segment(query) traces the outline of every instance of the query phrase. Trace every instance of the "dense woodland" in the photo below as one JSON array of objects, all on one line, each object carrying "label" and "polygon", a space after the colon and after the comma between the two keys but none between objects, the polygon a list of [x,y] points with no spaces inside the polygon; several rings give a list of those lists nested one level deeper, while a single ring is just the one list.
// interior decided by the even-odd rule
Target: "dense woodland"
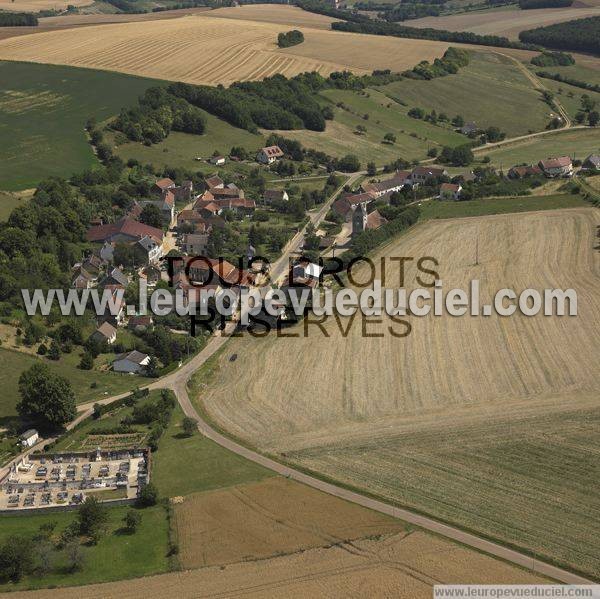
[{"label": "dense woodland", "polygon": [[38,26],[38,21],[37,17],[33,14],[29,13],[20,13],[4,12],[0,12],[0,26],[12,27],[15,26]]},{"label": "dense woodland", "polygon": [[570,50],[600,54],[600,16],[558,23],[534,29],[523,31],[519,34],[520,40],[528,44],[535,44],[559,50]]}]

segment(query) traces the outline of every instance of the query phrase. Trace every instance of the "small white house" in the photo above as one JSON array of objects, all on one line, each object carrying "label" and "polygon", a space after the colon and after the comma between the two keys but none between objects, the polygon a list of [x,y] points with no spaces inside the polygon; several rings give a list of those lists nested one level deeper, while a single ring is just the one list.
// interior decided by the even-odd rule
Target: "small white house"
[{"label": "small white house", "polygon": [[31,447],[38,441],[39,437],[38,431],[34,429],[29,429],[22,434],[19,439],[20,443],[22,447]]},{"label": "small white house", "polygon": [[134,349],[133,351],[119,355],[113,363],[113,370],[116,372],[120,372],[138,374],[144,370],[148,365],[150,361],[150,356]]},{"label": "small white house", "polygon": [[226,161],[225,157],[223,156],[214,156],[209,159],[210,163],[216,166],[220,166],[225,165]]},{"label": "small white house", "polygon": [[283,151],[277,146],[268,146],[260,149],[256,157],[257,161],[263,164],[271,164],[278,159],[283,157],[284,155]]}]

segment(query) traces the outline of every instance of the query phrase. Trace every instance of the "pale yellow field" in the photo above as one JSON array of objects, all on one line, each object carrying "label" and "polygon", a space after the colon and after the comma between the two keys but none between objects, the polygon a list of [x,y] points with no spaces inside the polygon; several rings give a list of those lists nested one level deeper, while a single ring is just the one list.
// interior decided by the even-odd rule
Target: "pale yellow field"
[{"label": "pale yellow field", "polygon": [[276,44],[277,34],[288,29],[290,25],[199,15],[180,18],[82,27],[15,37],[0,41],[0,59],[51,63],[110,70],[151,77],[195,83],[212,84],[258,79],[277,73],[288,75],[315,70],[325,74],[334,70],[351,69],[356,72],[366,72],[378,67],[401,71],[424,59],[431,60],[444,52],[448,45],[444,43],[357,35],[300,27],[305,32],[305,43],[281,51]]},{"label": "pale yellow field", "polygon": [[411,20],[410,26],[458,31],[467,31],[482,35],[489,34],[502,36],[517,40],[519,32],[528,29],[565,21],[600,15],[600,6],[571,7],[554,9],[541,9],[523,10],[516,8],[505,10],[478,11],[470,13],[437,17],[426,17],[419,19]]},{"label": "pale yellow field", "polygon": [[0,0],[0,10],[20,12],[37,12],[41,10],[45,10],[54,9],[58,11],[64,10],[69,4],[77,7],[86,6],[92,4],[94,0],[8,0]]},{"label": "pale yellow field", "polygon": [[[567,565],[600,575],[600,523],[585,516],[600,509],[600,499],[594,489],[600,481],[597,457],[600,453],[600,252],[596,250],[600,212],[593,208],[427,222],[418,226],[386,248],[385,256],[436,256],[444,289],[467,288],[470,278],[480,279],[483,303],[500,288],[574,288],[578,294],[578,317],[410,317],[414,329],[406,339],[395,338],[387,331],[390,321],[369,323],[364,331],[358,318],[345,339],[334,319],[326,324],[328,339],[313,324],[306,339],[237,339],[221,358],[221,369],[200,399],[205,410],[221,427],[262,450],[359,488],[548,556]],[[388,265],[387,287],[397,287],[398,266]],[[408,270],[408,287],[414,287],[414,267]],[[479,243],[479,262],[476,266],[476,239]],[[227,360],[234,352],[238,357],[234,363]]]}]

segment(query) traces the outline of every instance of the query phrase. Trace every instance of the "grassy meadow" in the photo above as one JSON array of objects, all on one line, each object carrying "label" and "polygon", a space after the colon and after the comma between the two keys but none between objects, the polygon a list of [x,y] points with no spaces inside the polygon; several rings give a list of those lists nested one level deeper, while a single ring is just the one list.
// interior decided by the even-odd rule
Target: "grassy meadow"
[{"label": "grassy meadow", "polygon": [[380,88],[383,93],[407,104],[408,108],[417,106],[429,111],[445,112],[450,118],[458,114],[466,121],[473,121],[480,127],[496,126],[506,133],[508,137],[526,134],[531,131],[544,130],[550,119],[550,109],[541,99],[540,93],[533,89],[531,82],[511,60],[495,53],[471,52],[471,63],[457,74],[428,81],[403,80]]},{"label": "grassy meadow", "polygon": [[50,175],[68,176],[91,166],[97,162],[86,138],[84,127],[88,118],[92,117],[103,120],[119,112],[122,107],[133,104],[141,93],[158,81],[114,73],[70,67],[0,61],[0,79],[3,83],[0,93],[0,137],[4,140],[0,147],[0,190],[18,190],[34,187],[42,179]]},{"label": "grassy meadow", "polygon": [[544,158],[566,155],[579,159],[583,159],[590,154],[600,152],[600,134],[598,129],[582,129],[561,131],[551,135],[536,137],[488,150],[483,150],[477,154],[478,158],[486,155],[490,157],[492,165],[507,169],[516,164],[525,163],[535,163]]},{"label": "grassy meadow", "polygon": [[451,201],[434,201],[423,202],[420,206],[422,220],[451,218],[481,216],[495,214],[499,214],[581,207],[590,205],[579,196],[566,194],[555,194],[551,195],[538,195],[503,198],[489,198],[455,202]]},{"label": "grassy meadow", "polygon": [[[0,419],[17,415],[15,408],[19,401],[18,380],[21,373],[41,360],[54,371],[68,379],[71,383],[78,403],[84,403],[130,390],[141,383],[139,378],[110,372],[87,371],[77,368],[79,357],[77,353],[69,354],[64,354],[57,363],[44,358],[39,358],[22,352],[5,349],[0,349],[0,386],[3,390],[0,400]],[[90,387],[93,382],[98,385],[94,388]]]},{"label": "grassy meadow", "polygon": [[[130,507],[112,507],[107,509],[109,517],[106,532],[96,545],[81,545],[84,562],[80,571],[69,572],[67,568],[67,558],[63,551],[52,552],[55,560],[51,567],[51,572],[43,576],[35,575],[27,576],[18,583],[0,584],[0,591],[19,590],[52,586],[72,586],[137,577],[167,571],[169,567],[168,550],[168,525],[164,508],[160,505],[139,511],[143,518],[135,534],[124,533],[122,520]],[[28,514],[27,517],[12,515],[0,515],[0,544],[13,535],[32,536],[36,534],[41,526],[52,522],[56,523],[55,534],[57,536],[76,519],[76,512],[55,512],[43,514]]]},{"label": "grassy meadow", "polygon": [[[174,166],[210,173],[215,172],[215,167],[205,161],[216,151],[227,156],[233,146],[241,146],[252,152],[265,145],[265,138],[259,134],[253,134],[245,130],[234,127],[212,115],[204,111],[207,121],[207,126],[205,134],[200,136],[177,132],[173,132],[162,142],[149,146],[129,141],[120,143],[122,136],[111,135],[118,143],[116,153],[126,161],[130,158],[134,158],[145,164],[150,163],[157,167]],[[195,160],[202,157],[201,161]],[[235,164],[236,168],[240,165]]]}]

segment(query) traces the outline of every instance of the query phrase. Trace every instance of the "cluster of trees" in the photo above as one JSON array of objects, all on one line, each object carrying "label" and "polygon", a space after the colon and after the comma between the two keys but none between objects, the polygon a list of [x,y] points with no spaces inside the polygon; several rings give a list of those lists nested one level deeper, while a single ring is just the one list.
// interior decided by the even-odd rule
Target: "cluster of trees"
[{"label": "cluster of trees", "polygon": [[141,141],[147,144],[158,143],[167,137],[171,130],[201,135],[205,131],[206,119],[202,111],[184,99],[168,92],[164,87],[154,87],[148,89],[139,100],[139,105],[131,109],[121,111],[120,115],[110,124],[113,128],[122,132],[130,139],[134,141]]},{"label": "cluster of trees", "polygon": [[480,35],[469,32],[457,32],[427,28],[420,28],[410,27],[393,23],[367,20],[350,22],[346,21],[334,22],[330,25],[333,30],[360,33],[416,39],[424,39],[457,43],[462,43],[510,48],[534,50],[539,48],[532,43],[523,43],[531,41],[521,38],[522,42],[511,41],[507,38],[493,35]]},{"label": "cluster of trees", "polygon": [[134,424],[141,424],[150,426],[150,433],[147,440],[148,445],[152,451],[157,451],[160,439],[169,424],[176,402],[172,392],[168,390],[161,390],[161,396],[157,400],[135,405],[131,415],[122,420],[122,424],[126,426]]},{"label": "cluster of trees", "polygon": [[484,167],[477,167],[473,170],[477,178],[475,182],[467,182],[463,184],[463,189],[461,193],[461,199],[466,200],[488,197],[515,196],[522,196],[530,194],[530,189],[541,186],[545,181],[543,175],[525,177],[521,179],[509,179],[497,173],[494,168]]},{"label": "cluster of trees", "polygon": [[440,162],[454,166],[467,166],[473,162],[474,156],[470,144],[466,144],[452,148],[445,146],[440,153],[438,159]]},{"label": "cluster of trees", "polygon": [[278,47],[285,48],[300,44],[304,41],[304,37],[302,32],[298,30],[291,30],[291,31],[279,33],[278,38]]},{"label": "cluster of trees", "polygon": [[575,116],[575,121],[579,124],[587,123],[589,126],[594,127],[600,123],[600,114],[596,109],[596,101],[585,93],[581,98],[581,105],[580,109]]},{"label": "cluster of trees", "polygon": [[38,26],[38,18],[33,14],[27,13],[0,12],[0,26],[12,27],[15,26]]},{"label": "cluster of trees", "polygon": [[401,2],[403,3],[389,7],[380,14],[380,16],[387,21],[397,22],[429,16],[439,16],[441,13],[441,9],[438,3],[419,3]]},{"label": "cluster of trees", "polygon": [[519,7],[524,10],[529,9],[554,8],[567,7],[573,5],[573,0],[519,0]]},{"label": "cluster of trees", "polygon": [[520,32],[519,37],[522,42],[539,45],[560,50],[568,50],[600,54],[600,16],[596,16],[554,24]]},{"label": "cluster of trees", "polygon": [[[95,201],[86,202],[64,179],[50,178],[40,184],[29,202],[14,209],[6,222],[0,223],[0,301],[22,302],[20,289],[35,289],[62,288],[68,286],[69,281],[67,274],[70,268],[81,256],[81,245],[89,222],[96,209]],[[106,208],[110,211],[110,202]]]},{"label": "cluster of trees", "polygon": [[411,70],[404,72],[403,75],[411,78],[431,80],[435,78],[457,73],[459,69],[469,64],[469,54],[464,50],[452,47],[449,47],[446,51],[441,59],[435,59],[432,64],[427,61],[422,61]]},{"label": "cluster of trees", "polygon": [[236,82],[228,88],[222,87],[196,86],[180,83],[172,84],[167,88],[170,94],[186,100],[191,104],[207,111],[225,120],[235,126],[255,133],[259,128],[274,129],[300,129],[304,128],[317,131],[323,131],[325,127],[325,119],[314,93],[323,87],[325,79],[316,72],[302,74],[290,79],[280,74],[257,82]]},{"label": "cluster of trees", "polygon": [[47,430],[59,429],[75,418],[76,412],[75,397],[69,380],[55,373],[45,364],[39,363],[32,366],[20,375],[18,385],[21,400],[17,405],[17,410],[22,418],[36,422],[40,428]]},{"label": "cluster of trees", "polygon": [[537,66],[567,66],[575,64],[575,60],[571,54],[562,52],[545,51],[540,54],[532,58],[530,62]]}]

